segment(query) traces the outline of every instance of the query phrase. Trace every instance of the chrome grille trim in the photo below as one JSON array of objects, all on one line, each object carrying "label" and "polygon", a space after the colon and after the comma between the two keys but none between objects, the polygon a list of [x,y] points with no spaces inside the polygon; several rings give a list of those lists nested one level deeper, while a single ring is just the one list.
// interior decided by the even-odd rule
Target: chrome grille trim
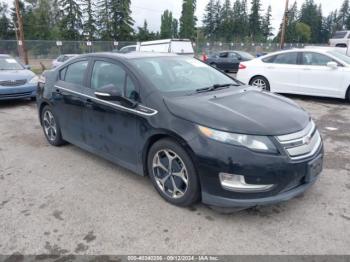
[{"label": "chrome grille trim", "polygon": [[0,86],[18,86],[23,85],[28,81],[25,79],[21,79],[17,80],[10,80],[0,81]]},{"label": "chrome grille trim", "polygon": [[306,128],[298,132],[290,134],[279,136],[277,138],[282,144],[285,143],[294,142],[292,141],[296,140],[300,139],[304,137],[308,134],[312,132],[315,128],[315,125],[313,121],[310,121]]},{"label": "chrome grille trim", "polygon": [[316,127],[313,121],[311,121],[306,128],[301,131],[294,133],[275,137],[278,138],[277,139],[291,159],[296,160],[307,158],[315,154],[319,149],[322,143],[322,140],[320,135],[316,128]]}]

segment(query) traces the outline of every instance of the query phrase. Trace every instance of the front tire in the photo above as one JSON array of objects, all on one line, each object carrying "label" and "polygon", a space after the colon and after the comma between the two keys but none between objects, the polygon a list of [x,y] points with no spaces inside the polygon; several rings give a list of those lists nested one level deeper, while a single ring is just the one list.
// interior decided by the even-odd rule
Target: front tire
[{"label": "front tire", "polygon": [[193,163],[189,155],[185,150],[185,149],[172,139],[163,139],[156,142],[149,150],[147,163],[148,165],[148,172],[152,182],[157,191],[164,199],[172,204],[179,206],[190,206],[196,203],[200,197],[200,189],[199,180]]},{"label": "front tire", "polygon": [[42,111],[41,114],[41,121],[44,133],[47,140],[51,145],[56,146],[60,146],[64,144],[65,144],[65,142],[62,138],[60,127],[56,117],[55,116],[50,106],[45,106]]},{"label": "front tire", "polygon": [[254,77],[250,80],[249,85],[254,86],[261,88],[261,89],[266,91],[270,91],[270,86],[269,82],[265,77],[261,76],[257,76],[255,77]]}]

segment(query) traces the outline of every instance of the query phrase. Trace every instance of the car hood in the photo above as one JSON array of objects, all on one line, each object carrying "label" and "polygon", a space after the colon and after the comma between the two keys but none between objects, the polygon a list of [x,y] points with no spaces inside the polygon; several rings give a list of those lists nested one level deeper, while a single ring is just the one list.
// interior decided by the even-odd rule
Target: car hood
[{"label": "car hood", "polygon": [[310,116],[304,110],[291,100],[278,95],[268,93],[252,87],[239,87],[218,91],[179,97],[165,97],[164,101],[170,112],[176,116],[204,126],[224,131],[256,135],[283,135],[299,131],[305,128],[310,120]]},{"label": "car hood", "polygon": [[28,70],[0,70],[0,81],[13,80],[18,80],[25,79],[29,80],[35,76],[35,75],[32,71]]}]

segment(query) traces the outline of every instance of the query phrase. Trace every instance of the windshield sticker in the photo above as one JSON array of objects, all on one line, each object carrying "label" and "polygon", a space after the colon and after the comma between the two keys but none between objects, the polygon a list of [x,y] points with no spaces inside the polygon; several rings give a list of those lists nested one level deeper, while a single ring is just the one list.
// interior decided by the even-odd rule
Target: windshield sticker
[{"label": "windshield sticker", "polygon": [[17,63],[15,59],[5,59],[7,63]]},{"label": "windshield sticker", "polygon": [[189,59],[185,61],[187,61],[187,62],[196,67],[206,67],[206,64],[203,63],[197,60],[193,59]]}]

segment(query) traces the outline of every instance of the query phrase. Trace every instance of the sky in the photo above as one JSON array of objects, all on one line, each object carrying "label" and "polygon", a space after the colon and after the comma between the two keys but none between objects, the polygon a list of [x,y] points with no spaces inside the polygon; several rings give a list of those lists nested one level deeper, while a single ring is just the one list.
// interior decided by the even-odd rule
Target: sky
[{"label": "sky", "polygon": [[[174,18],[179,18],[181,14],[182,0],[132,0],[131,8],[133,13],[132,15],[135,21],[137,26],[143,25],[144,19],[148,19],[147,20],[149,27],[152,31],[159,31],[160,25],[160,17],[163,11],[167,9],[173,12]],[[274,28],[274,33],[276,33],[280,25],[282,18],[285,6],[285,0],[261,0],[263,10],[266,10],[270,4],[272,8],[272,25]],[[315,3],[322,5],[323,15],[325,16],[335,9],[339,9],[343,1],[344,0],[315,0]],[[198,24],[200,25],[203,18],[205,8],[209,0],[197,0],[197,6],[196,15],[198,19]],[[305,0],[296,0],[299,8]],[[294,3],[294,0],[289,0],[290,6]]]},{"label": "sky", "polygon": [[[152,31],[160,31],[160,26],[161,14],[167,9],[173,12],[175,18],[179,19],[181,15],[182,4],[182,0],[131,0],[131,4],[132,16],[135,21],[135,28],[143,25],[145,19],[147,20],[149,27]],[[285,0],[261,0],[262,6],[262,10],[265,11],[270,4],[272,8],[272,25],[274,29],[273,33],[276,34],[279,28],[282,18],[285,6]],[[330,12],[340,8],[344,0],[314,0],[316,4],[321,4],[324,16],[328,15]],[[197,4],[196,15],[198,19],[198,25],[201,25],[204,13],[208,0],[197,0]],[[288,0],[290,6],[296,1],[299,8],[305,0]],[[12,4],[13,0],[0,0],[0,2],[4,2],[10,5]],[[231,0],[232,4],[235,0]],[[248,4],[252,1],[248,0]]]}]

